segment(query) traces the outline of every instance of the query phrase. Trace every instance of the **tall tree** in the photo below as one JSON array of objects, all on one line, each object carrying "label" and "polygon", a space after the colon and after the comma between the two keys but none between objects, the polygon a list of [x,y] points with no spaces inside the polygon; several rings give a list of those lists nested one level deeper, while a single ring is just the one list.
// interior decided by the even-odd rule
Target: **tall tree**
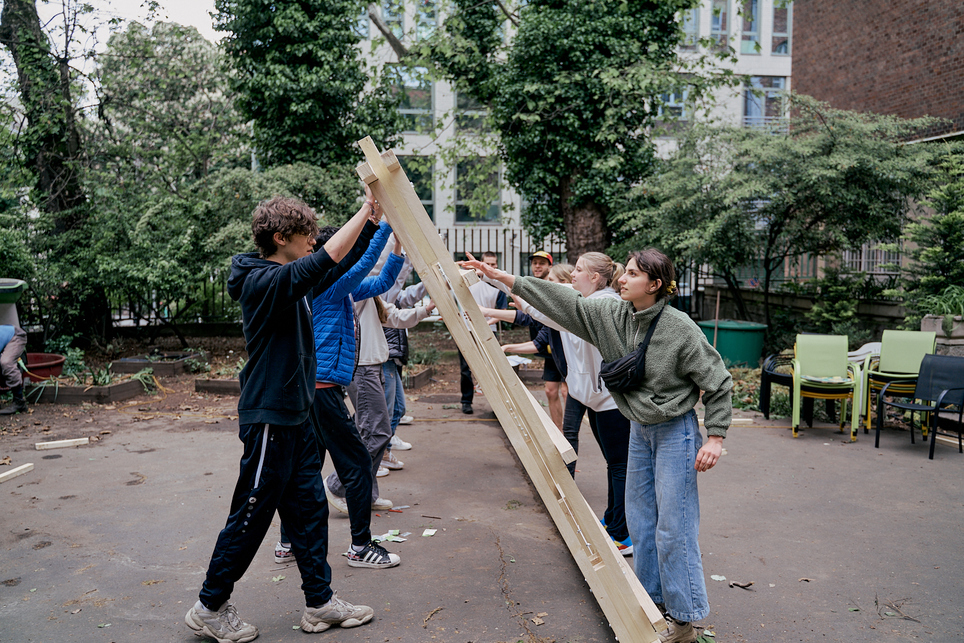
[{"label": "tall tree", "polygon": [[84,221],[86,197],[80,182],[81,148],[76,126],[76,117],[71,92],[72,76],[68,54],[54,52],[42,27],[34,0],[5,0],[0,19],[0,41],[10,52],[17,69],[19,94],[26,126],[18,141],[34,178],[38,202],[42,210],[56,216],[59,231],[74,229]]},{"label": "tall tree", "polygon": [[660,113],[661,96],[686,88],[690,101],[699,101],[713,84],[729,82],[732,74],[723,72],[715,76],[697,74],[711,59],[698,56],[683,61],[676,55],[681,31],[676,19],[680,11],[696,6],[697,0],[603,2],[599,0],[534,0],[523,3],[516,13],[504,1],[455,0],[445,8],[446,21],[433,37],[412,48],[413,55],[433,65],[439,75],[453,82],[456,88],[488,106],[493,130],[497,132],[507,180],[516,187],[527,203],[522,222],[538,237],[564,229],[570,260],[590,250],[604,251],[611,242],[610,217],[628,188],[650,173],[656,159],[650,132]]},{"label": "tall tree", "polygon": [[267,167],[302,161],[323,167],[348,163],[361,157],[354,142],[366,135],[371,135],[385,145],[391,145],[401,127],[394,98],[384,77],[370,79],[358,45],[361,40],[357,27],[362,8],[357,0],[283,0],[267,3],[256,0],[216,0],[216,27],[229,33],[222,42],[238,73],[233,82],[239,94],[238,107],[247,118],[254,121],[255,150],[260,164]]},{"label": "tall tree", "polygon": [[[623,249],[657,244],[677,260],[707,265],[724,280],[738,303],[743,283],[737,273],[742,268],[756,268],[761,276],[767,320],[770,324],[770,294],[776,278],[782,275],[786,262],[806,255],[823,256],[858,247],[867,241],[892,241],[898,238],[914,199],[926,189],[933,174],[934,148],[904,143],[933,124],[934,118],[908,119],[836,110],[805,96],[789,96],[792,118],[786,131],[731,127],[695,127],[688,131],[678,150],[633,192],[640,210],[624,218],[626,233],[619,246]],[[745,319],[747,310],[740,304]]]}]

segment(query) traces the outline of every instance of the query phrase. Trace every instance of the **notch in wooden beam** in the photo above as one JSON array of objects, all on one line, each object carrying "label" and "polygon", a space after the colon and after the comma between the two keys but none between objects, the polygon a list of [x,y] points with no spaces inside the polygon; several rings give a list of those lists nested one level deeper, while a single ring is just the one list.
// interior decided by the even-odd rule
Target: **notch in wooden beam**
[{"label": "notch in wooden beam", "polygon": [[369,185],[378,180],[378,179],[368,162],[364,162],[356,166],[356,172],[366,185]]},{"label": "notch in wooden beam", "polygon": [[380,156],[385,163],[388,170],[391,172],[397,171],[401,166],[395,154],[394,150],[389,150],[380,154]]}]

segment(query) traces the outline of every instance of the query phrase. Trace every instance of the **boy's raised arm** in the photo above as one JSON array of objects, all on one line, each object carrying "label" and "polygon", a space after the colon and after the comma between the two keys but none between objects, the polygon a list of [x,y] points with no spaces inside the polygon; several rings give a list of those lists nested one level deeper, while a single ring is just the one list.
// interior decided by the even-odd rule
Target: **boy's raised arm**
[{"label": "boy's raised arm", "polygon": [[337,263],[345,257],[354,245],[359,235],[365,227],[366,222],[370,220],[377,225],[381,215],[381,210],[374,198],[368,185],[365,188],[366,201],[355,215],[337,232],[325,243],[324,248],[331,259]]}]

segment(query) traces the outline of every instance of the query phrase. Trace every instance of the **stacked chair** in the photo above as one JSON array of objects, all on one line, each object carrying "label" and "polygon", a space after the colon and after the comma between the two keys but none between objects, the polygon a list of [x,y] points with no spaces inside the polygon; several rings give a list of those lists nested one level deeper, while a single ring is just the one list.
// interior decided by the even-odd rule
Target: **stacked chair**
[{"label": "stacked chair", "polygon": [[[885,330],[882,337],[879,356],[870,355],[865,359],[863,367],[864,379],[864,395],[866,400],[864,433],[868,433],[870,428],[872,398],[886,386],[889,396],[908,397],[914,393],[920,367],[925,355],[934,354],[936,346],[936,332]],[[881,408],[878,402],[878,417],[881,413]]]},{"label": "stacked chair", "polygon": [[851,441],[856,441],[859,411],[860,367],[848,361],[848,337],[839,335],[819,335],[797,334],[795,344],[793,364],[792,423],[793,437],[798,437],[801,412],[801,401],[805,398],[843,401],[840,416],[840,429],[842,433],[846,415],[845,410],[847,400],[851,401]]}]

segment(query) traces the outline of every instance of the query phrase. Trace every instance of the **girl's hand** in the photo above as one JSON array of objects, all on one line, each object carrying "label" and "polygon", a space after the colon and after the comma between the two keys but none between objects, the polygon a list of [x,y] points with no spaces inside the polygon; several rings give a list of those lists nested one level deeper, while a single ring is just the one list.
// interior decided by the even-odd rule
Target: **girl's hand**
[{"label": "girl's hand", "polygon": [[722,453],[722,448],[723,438],[719,436],[708,436],[707,440],[697,454],[694,467],[698,472],[705,472],[712,468],[718,461]]}]

